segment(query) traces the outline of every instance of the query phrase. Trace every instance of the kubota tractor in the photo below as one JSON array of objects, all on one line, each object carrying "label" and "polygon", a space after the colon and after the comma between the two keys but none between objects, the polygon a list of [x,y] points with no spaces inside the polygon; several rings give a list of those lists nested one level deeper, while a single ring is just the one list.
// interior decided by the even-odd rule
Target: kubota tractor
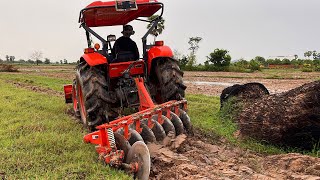
[{"label": "kubota tractor", "polygon": [[[192,129],[190,119],[187,113],[187,102],[184,98],[186,88],[182,80],[183,73],[180,69],[177,61],[173,59],[172,50],[161,41],[157,41],[152,45],[147,45],[147,38],[151,31],[155,29],[162,17],[164,5],[156,0],[140,0],[120,1],[119,0],[106,2],[97,1],[90,4],[80,12],[79,22],[85,31],[88,46],[84,51],[76,70],[76,77],[72,85],[67,85],[64,87],[66,103],[73,103],[73,109],[76,116],[80,117],[83,123],[91,132],[83,138],[85,142],[97,145],[96,150],[101,160],[113,167],[120,167],[131,172],[139,179],[148,179],[151,165],[149,152],[145,143],[152,143],[161,142],[167,135],[174,136],[184,133],[190,133]],[[93,27],[125,25],[134,20],[153,24],[142,38],[143,50],[143,57],[139,60],[133,60],[128,52],[118,54],[114,57],[112,53],[112,43],[116,39],[114,35],[110,35],[105,39],[94,31]],[[92,45],[91,35],[101,41],[102,49],[99,44]],[[147,18],[160,11],[159,17],[150,22]]]}]

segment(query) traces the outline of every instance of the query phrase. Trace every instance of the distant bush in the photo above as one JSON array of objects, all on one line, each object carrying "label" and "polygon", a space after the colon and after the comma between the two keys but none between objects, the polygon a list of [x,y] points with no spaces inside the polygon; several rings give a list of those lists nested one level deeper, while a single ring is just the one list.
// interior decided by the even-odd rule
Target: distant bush
[{"label": "distant bush", "polygon": [[229,66],[227,70],[229,71],[227,72],[241,72],[245,73],[252,72],[248,69],[247,69],[244,67],[242,66],[233,65]]},{"label": "distant bush", "polygon": [[229,66],[218,67],[212,64],[204,64],[206,65],[199,64],[201,65],[191,66],[180,66],[180,68],[184,71],[201,71],[218,72],[239,72],[248,73],[252,72],[251,70],[237,64],[232,64]]},{"label": "distant bush", "polygon": [[312,72],[313,71],[311,67],[304,67],[302,70],[302,72]]},{"label": "distant bush", "polygon": [[320,72],[320,65],[316,66],[315,65],[314,71],[319,72]]},{"label": "distant bush", "polygon": [[249,67],[252,72],[257,71],[261,71],[261,65],[258,61],[252,60],[251,60],[249,64]]},{"label": "distant bush", "polygon": [[18,68],[13,65],[9,64],[0,64],[0,72],[18,72]]}]

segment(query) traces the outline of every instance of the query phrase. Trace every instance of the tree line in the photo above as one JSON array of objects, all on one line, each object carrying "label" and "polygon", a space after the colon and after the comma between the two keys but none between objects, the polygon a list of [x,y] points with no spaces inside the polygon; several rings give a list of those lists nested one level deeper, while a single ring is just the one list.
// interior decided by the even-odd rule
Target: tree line
[{"label": "tree line", "polygon": [[174,56],[179,62],[180,66],[182,70],[197,71],[230,71],[243,72],[260,70],[263,68],[269,68],[273,65],[280,65],[277,67],[284,67],[283,65],[292,65],[285,67],[297,68],[303,68],[303,71],[309,72],[312,71],[320,71],[320,53],[316,51],[308,51],[303,54],[306,59],[299,59],[298,55],[294,55],[294,59],[290,59],[286,58],[283,59],[277,58],[272,59],[272,58],[267,59],[261,56],[256,56],[255,58],[247,60],[243,58],[233,62],[231,61],[232,57],[227,49],[217,48],[206,57],[206,61],[202,64],[196,64],[196,53],[199,48],[199,44],[203,39],[200,37],[190,37],[188,42],[189,46],[190,54],[188,55],[181,55],[176,49],[174,52]]},{"label": "tree line", "polygon": [[[197,64],[197,60],[196,53],[200,47],[199,45],[203,39],[202,37],[195,36],[197,37],[190,37],[188,42],[189,46],[190,53],[187,55],[183,55],[177,50],[174,51],[174,58],[178,60],[181,68],[183,70],[208,71],[238,71],[240,72],[250,70],[248,71],[252,71],[261,70],[261,68],[267,68],[271,65],[293,65],[293,67],[298,68],[302,67],[306,68],[306,71],[310,71],[313,70],[320,71],[320,64],[319,66],[320,58],[320,54],[316,51],[308,51],[303,54],[308,59],[299,59],[298,55],[294,55],[294,59],[291,60],[286,58],[282,59],[278,58],[272,59],[266,59],[260,56],[257,56],[253,59],[248,60],[244,59],[239,60],[234,62],[230,62],[232,58],[227,49],[217,48],[206,57],[207,58],[204,64]],[[159,24],[151,33],[154,37],[154,41],[156,41],[157,36],[161,34],[165,28],[165,20],[162,18]],[[156,15],[149,17],[149,22],[161,17]],[[151,22],[147,27],[147,29],[151,27]]]},{"label": "tree line", "polygon": [[37,64],[35,65],[44,64],[75,64],[73,63],[69,63],[67,59],[60,60],[55,62],[51,60],[48,58],[43,58],[43,53],[40,51],[36,51],[31,54],[30,58],[26,59],[21,59],[17,60],[15,56],[11,55],[6,55],[4,60],[0,58],[0,63],[12,63],[29,64]]}]

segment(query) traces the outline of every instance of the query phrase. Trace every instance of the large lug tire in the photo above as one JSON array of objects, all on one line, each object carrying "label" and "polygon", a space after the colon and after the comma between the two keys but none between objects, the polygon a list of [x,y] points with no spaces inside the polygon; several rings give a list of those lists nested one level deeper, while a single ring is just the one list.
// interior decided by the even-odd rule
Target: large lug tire
[{"label": "large lug tire", "polygon": [[78,67],[76,74],[76,79],[78,100],[81,119],[85,127],[86,127],[91,131],[95,130],[95,127],[104,123],[108,121],[106,115],[109,109],[108,104],[115,102],[112,97],[108,92],[108,88],[107,83],[105,77],[105,73],[104,68],[100,66],[90,67],[86,62],[82,62]]},{"label": "large lug tire", "polygon": [[169,58],[163,58],[157,60],[154,68],[155,72],[159,85],[157,86],[157,90],[161,95],[161,99],[162,103],[165,102],[172,100],[181,100],[185,95],[185,91],[186,87],[183,82],[183,73],[180,69],[178,65],[178,62],[173,59]]}]

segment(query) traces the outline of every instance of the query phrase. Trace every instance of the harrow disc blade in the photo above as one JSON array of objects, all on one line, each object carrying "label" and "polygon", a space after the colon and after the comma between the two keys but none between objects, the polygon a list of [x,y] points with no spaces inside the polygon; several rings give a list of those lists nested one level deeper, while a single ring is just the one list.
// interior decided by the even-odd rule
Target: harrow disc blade
[{"label": "harrow disc blade", "polygon": [[127,140],[126,141],[125,137],[120,134],[116,132],[114,133],[116,144],[117,149],[123,150],[125,155],[124,160],[125,161],[126,161],[127,155],[131,147],[131,146]]},{"label": "harrow disc blade", "polygon": [[153,119],[152,118],[152,123],[153,121],[154,125],[152,129],[153,132],[155,136],[157,141],[163,141],[163,140],[166,136],[165,130],[164,129],[159,122]]},{"label": "harrow disc blade", "polygon": [[143,180],[147,180],[149,179],[151,163],[149,150],[148,149],[145,143],[144,143],[140,141],[136,141],[132,146],[127,155],[127,158],[126,163],[130,164],[131,163],[135,163],[135,162],[139,164],[138,172],[135,173],[134,176],[135,179]]},{"label": "harrow disc blade", "polygon": [[[162,117],[161,117],[164,122],[163,122],[162,126],[167,136],[169,133],[170,131],[172,135],[173,133],[175,137],[176,132],[175,129],[175,128],[173,124],[166,116],[162,115]],[[159,115],[154,115],[153,118],[155,120],[157,120],[158,116]]]},{"label": "harrow disc blade", "polygon": [[179,110],[180,116],[179,116],[184,126],[184,127],[188,134],[193,134],[193,130],[192,125],[190,119],[190,118],[186,112],[184,110],[180,109]]},{"label": "harrow disc blade", "polygon": [[141,126],[142,130],[141,135],[145,143],[151,143],[156,142],[156,138],[153,132],[147,125],[147,120],[143,120],[141,124]]},{"label": "harrow disc blade", "polygon": [[131,135],[129,139],[129,142],[132,146],[135,142],[140,141],[144,142],[144,141],[140,134],[135,130],[130,128],[129,131]]},{"label": "harrow disc blade", "polygon": [[[180,118],[176,114],[171,111],[170,110],[171,121],[175,128],[176,135],[179,135],[184,133],[185,132],[183,124]],[[163,112],[164,116],[166,113],[167,112]]]}]

